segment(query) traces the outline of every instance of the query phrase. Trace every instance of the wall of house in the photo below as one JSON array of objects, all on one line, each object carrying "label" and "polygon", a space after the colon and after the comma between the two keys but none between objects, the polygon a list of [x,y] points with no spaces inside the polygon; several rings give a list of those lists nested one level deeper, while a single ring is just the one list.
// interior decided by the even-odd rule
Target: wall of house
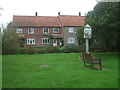
[{"label": "wall of house", "polygon": [[[63,28],[64,30],[63,29],[64,37],[64,46],[73,45],[78,45],[77,36],[76,37],[77,29],[76,27],[65,27]],[[68,43],[68,38],[71,38],[69,37],[75,38],[75,43]],[[71,28],[73,28],[73,33],[70,33],[69,30]]]},{"label": "wall of house", "polygon": [[[61,27],[49,27],[49,32],[46,36],[43,32],[43,28],[47,28],[45,27],[35,27],[34,30],[34,34],[28,34],[28,31],[29,27],[23,27],[23,33],[17,33],[21,36],[18,37],[23,38],[25,38],[25,41],[24,46],[26,47],[30,46],[35,47],[44,47],[48,45],[49,44],[42,44],[42,39],[44,38],[48,38],[48,35],[55,34],[62,34],[62,30]],[[29,38],[34,39],[35,39],[35,44],[30,44],[32,45],[27,44],[27,39],[31,39]],[[53,28],[59,28],[59,33],[55,33],[53,32]]]}]

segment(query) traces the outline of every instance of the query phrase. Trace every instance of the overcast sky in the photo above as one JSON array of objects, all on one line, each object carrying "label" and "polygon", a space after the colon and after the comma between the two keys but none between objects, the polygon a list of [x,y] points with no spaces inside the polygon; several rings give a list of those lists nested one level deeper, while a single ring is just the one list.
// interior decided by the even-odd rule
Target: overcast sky
[{"label": "overcast sky", "polygon": [[0,17],[0,25],[3,24],[5,25],[5,23],[9,23],[13,19],[13,15],[25,15],[34,16],[36,11],[37,13],[38,11],[38,15],[41,16],[57,16],[59,11],[60,13],[61,11],[61,15],[78,15],[79,11],[84,16],[88,11],[93,10],[93,9],[97,2],[96,0],[0,0],[0,7],[4,9],[5,10],[0,10],[0,12],[2,15]]}]

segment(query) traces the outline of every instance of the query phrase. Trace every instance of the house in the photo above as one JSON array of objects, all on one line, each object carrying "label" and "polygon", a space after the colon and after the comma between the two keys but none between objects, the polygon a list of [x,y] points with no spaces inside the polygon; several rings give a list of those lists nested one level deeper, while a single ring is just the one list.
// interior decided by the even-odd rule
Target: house
[{"label": "house", "polygon": [[20,47],[25,47],[29,46],[38,47],[44,47],[50,44],[54,46],[65,45],[63,46],[72,45],[76,45],[78,44],[76,34],[77,28],[84,26],[85,18],[85,16],[81,16],[79,12],[79,14],[78,16],[64,15],[60,15],[60,12],[58,12],[58,16],[38,16],[36,11],[35,16],[18,16],[14,15],[13,18],[13,22],[17,29],[16,28],[16,32],[19,36],[19,39]]}]

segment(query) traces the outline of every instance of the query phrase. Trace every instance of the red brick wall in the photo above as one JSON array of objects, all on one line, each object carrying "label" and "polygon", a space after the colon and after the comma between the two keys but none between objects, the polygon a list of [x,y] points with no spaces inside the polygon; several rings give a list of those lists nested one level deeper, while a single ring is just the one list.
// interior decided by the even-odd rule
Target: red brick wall
[{"label": "red brick wall", "polygon": [[[47,44],[42,44],[42,38],[48,38],[48,36],[41,35],[43,34],[43,28],[34,28],[34,34],[28,34],[28,31],[29,27],[26,28],[25,26],[23,29],[23,33],[18,34],[21,35],[25,35],[25,45],[24,43],[25,47],[29,46],[38,47],[43,47],[49,45]],[[49,28],[49,32],[48,35],[55,34],[62,34],[62,30],[59,26],[59,33],[53,33],[53,28]],[[31,38],[35,39],[35,44],[31,45],[27,44],[27,39],[28,39]],[[45,27],[44,26],[44,28],[45,28]]]}]

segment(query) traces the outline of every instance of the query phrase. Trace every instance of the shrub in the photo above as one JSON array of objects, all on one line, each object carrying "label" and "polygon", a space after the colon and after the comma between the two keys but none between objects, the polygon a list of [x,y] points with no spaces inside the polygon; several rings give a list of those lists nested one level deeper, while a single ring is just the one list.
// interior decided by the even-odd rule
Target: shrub
[{"label": "shrub", "polygon": [[66,46],[62,48],[61,47],[61,52],[66,53],[73,53],[71,52],[79,53],[80,51],[80,46],[76,45],[68,45],[70,46]]},{"label": "shrub", "polygon": [[29,54],[36,54],[37,53],[37,49],[33,47],[28,47],[26,53]]},{"label": "shrub", "polygon": [[17,50],[16,48],[16,53],[19,54],[26,54],[27,50],[26,48],[18,48]]},{"label": "shrub", "polygon": [[9,49],[8,54],[16,54],[16,49]]},{"label": "shrub", "polygon": [[47,48],[46,46],[45,52],[48,53],[59,53],[60,52],[59,47],[48,46]]},{"label": "shrub", "polygon": [[39,54],[44,54],[45,52],[45,50],[43,49],[38,49],[37,52]]},{"label": "shrub", "polygon": [[96,43],[92,43],[90,46],[90,50],[94,52],[98,50],[99,52],[99,50],[103,50],[104,48],[100,45]]},{"label": "shrub", "polygon": [[84,43],[80,45],[79,48],[80,52],[85,52],[86,50],[86,44]]},{"label": "shrub", "polygon": [[53,49],[53,53],[60,53],[60,50],[58,46],[56,47],[51,48]]},{"label": "shrub", "polygon": [[71,51],[71,47],[69,46],[64,46],[66,47],[62,48],[62,52],[65,53],[70,53]]},{"label": "shrub", "polygon": [[16,54],[16,49],[5,49],[3,50],[2,51],[3,56],[5,54]]}]

